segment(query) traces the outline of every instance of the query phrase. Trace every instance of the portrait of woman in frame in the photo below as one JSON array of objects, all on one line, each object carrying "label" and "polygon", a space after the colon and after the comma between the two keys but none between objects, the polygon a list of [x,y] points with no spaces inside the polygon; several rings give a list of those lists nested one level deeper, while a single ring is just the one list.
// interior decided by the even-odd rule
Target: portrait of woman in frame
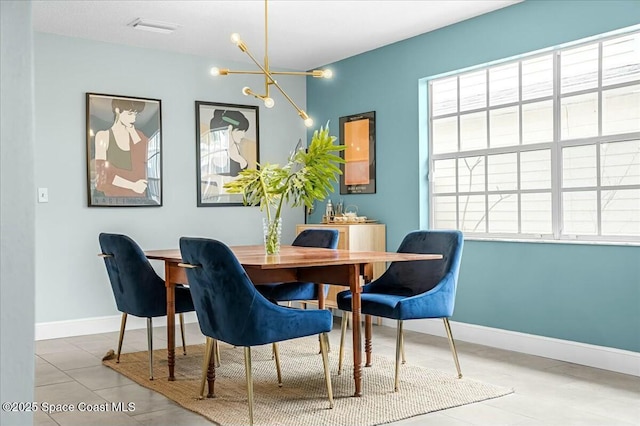
[{"label": "portrait of woman in frame", "polygon": [[253,106],[196,101],[196,144],[198,172],[197,179],[198,207],[213,206],[238,206],[243,205],[242,194],[228,194],[224,188],[224,184],[236,179],[241,170],[256,168],[258,163],[259,139],[258,106]]},{"label": "portrait of woman in frame", "polygon": [[160,100],[110,95],[87,93],[87,149],[88,203],[90,207],[125,207],[162,206],[162,159],[161,104]]}]

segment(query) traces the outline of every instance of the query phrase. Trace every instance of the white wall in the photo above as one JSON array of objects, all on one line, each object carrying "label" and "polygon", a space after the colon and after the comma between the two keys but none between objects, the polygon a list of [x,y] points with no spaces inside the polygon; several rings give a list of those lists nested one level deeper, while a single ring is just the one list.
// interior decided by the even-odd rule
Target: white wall
[{"label": "white wall", "polygon": [[[263,213],[253,207],[196,207],[195,100],[260,106],[258,100],[241,95],[241,87],[249,85],[260,91],[265,81],[258,76],[235,76],[212,78],[207,72],[217,61],[212,59],[38,33],[34,36],[36,139],[35,170],[36,186],[49,188],[49,202],[36,205],[36,324],[117,315],[116,309],[103,261],[96,256],[99,251],[98,234],[103,231],[129,234],[145,249],[177,248],[180,236],[199,236],[219,239],[229,244],[260,244],[262,240],[261,220]],[[85,92],[162,99],[163,165],[163,206],[147,208],[87,208],[86,167],[86,117]],[[260,162],[283,163],[299,138],[306,139],[306,129],[294,110],[276,92],[274,109],[259,108],[260,146]],[[306,80],[298,76],[278,80],[293,99],[304,107],[306,103]],[[283,242],[292,241],[296,224],[305,221],[300,208],[283,213]],[[251,65],[217,62],[218,65],[247,69]]]},{"label": "white wall", "polygon": [[[0,369],[0,398],[1,402],[14,401],[33,401],[34,387],[34,272],[35,215],[33,104],[31,1],[0,1],[0,90],[2,94],[0,106]],[[7,412],[3,409],[0,413],[0,425],[30,425],[33,421],[32,412]]]}]

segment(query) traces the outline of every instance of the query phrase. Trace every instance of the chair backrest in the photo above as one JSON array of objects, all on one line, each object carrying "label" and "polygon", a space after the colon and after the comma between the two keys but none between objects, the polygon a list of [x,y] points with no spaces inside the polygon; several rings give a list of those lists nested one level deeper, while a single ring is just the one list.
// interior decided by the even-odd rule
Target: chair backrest
[{"label": "chair backrest", "polygon": [[186,269],[191,294],[201,330],[204,335],[238,346],[252,346],[265,337],[257,334],[269,334],[269,324],[264,324],[263,314],[277,308],[259,293],[234,254],[223,242],[209,239],[181,237],[180,248],[183,262],[198,266]]},{"label": "chair backrest", "polygon": [[102,253],[108,255],[104,260],[115,298],[118,310],[125,313],[141,317],[154,317],[166,315],[166,290],[164,282],[155,272],[138,244],[126,235],[105,233],[100,233],[99,240]]},{"label": "chair backrest", "polygon": [[305,229],[296,237],[292,244],[293,246],[325,248],[330,249],[336,249],[338,245],[339,235],[338,230],[334,229]]},{"label": "chair backrest", "polygon": [[411,261],[407,262],[392,262],[386,272],[372,284],[375,288],[375,292],[381,292],[405,296],[411,296],[427,292],[436,286],[449,273],[453,274],[453,286],[452,293],[455,297],[455,286],[457,282],[463,246],[463,234],[457,230],[422,230],[412,232],[406,235],[397,251],[401,253],[442,254],[443,258],[439,260]]}]

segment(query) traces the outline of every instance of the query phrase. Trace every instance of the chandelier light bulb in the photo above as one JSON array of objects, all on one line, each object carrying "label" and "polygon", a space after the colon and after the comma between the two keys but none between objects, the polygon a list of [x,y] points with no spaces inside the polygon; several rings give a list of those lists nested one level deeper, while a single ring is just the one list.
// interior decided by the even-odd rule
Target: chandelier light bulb
[{"label": "chandelier light bulb", "polygon": [[304,125],[307,127],[312,127],[313,125],[313,119],[308,117],[304,121]]},{"label": "chandelier light bulb", "polygon": [[322,78],[329,79],[333,77],[333,73],[331,69],[325,69],[323,72]]},{"label": "chandelier light bulb", "polygon": [[217,67],[212,67],[210,70],[210,74],[213,76],[219,76],[220,74],[220,69]]},{"label": "chandelier light bulb", "polygon": [[251,91],[251,89],[249,87],[245,86],[244,88],[243,86],[242,92],[245,96],[249,96]]},{"label": "chandelier light bulb", "polygon": [[266,97],[265,99],[264,97],[264,104],[266,108],[271,108],[275,105],[275,101],[271,98],[270,97]]},{"label": "chandelier light bulb", "polygon": [[237,46],[239,46],[242,41],[239,34],[237,33],[232,33],[230,37],[231,42]]}]

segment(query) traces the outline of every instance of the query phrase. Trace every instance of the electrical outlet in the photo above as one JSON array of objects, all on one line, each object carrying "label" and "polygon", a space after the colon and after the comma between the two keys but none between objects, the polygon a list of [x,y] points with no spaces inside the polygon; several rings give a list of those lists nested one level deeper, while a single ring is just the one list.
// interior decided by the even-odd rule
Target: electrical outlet
[{"label": "electrical outlet", "polygon": [[47,203],[48,201],[48,188],[38,188],[38,202],[41,203]]}]

